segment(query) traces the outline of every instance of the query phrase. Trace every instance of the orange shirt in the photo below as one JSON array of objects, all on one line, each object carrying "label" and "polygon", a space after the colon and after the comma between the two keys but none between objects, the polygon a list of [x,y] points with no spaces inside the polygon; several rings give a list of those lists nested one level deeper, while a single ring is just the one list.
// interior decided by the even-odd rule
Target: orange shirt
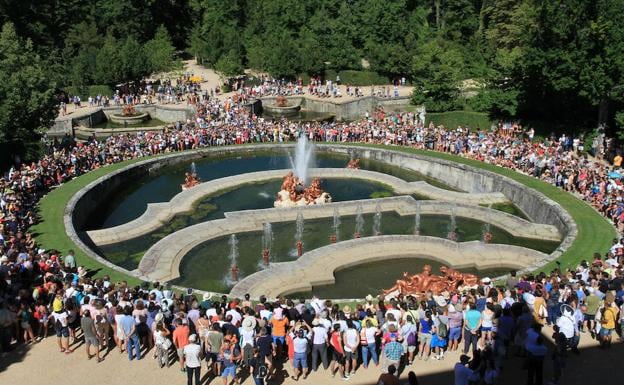
[{"label": "orange shirt", "polygon": [[176,327],[176,328],[173,332],[173,341],[175,346],[179,349],[181,349],[188,345],[189,341],[189,327],[185,325],[181,325]]},{"label": "orange shirt", "polygon": [[286,326],[288,325],[289,321],[286,317],[282,318],[284,319],[278,320],[274,318],[271,320],[272,330],[272,335],[278,337],[282,337],[286,335]]}]

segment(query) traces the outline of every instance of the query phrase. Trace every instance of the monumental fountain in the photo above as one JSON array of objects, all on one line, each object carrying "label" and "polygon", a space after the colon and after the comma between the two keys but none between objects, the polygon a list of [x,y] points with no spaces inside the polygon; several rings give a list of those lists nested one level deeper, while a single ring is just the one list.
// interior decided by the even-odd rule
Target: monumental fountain
[{"label": "monumental fountain", "polygon": [[320,179],[316,178],[312,179],[311,183],[307,185],[309,177],[308,171],[313,161],[313,147],[305,135],[301,135],[298,140],[296,145],[294,158],[291,158],[292,167],[293,171],[289,172],[284,178],[279,192],[274,203],[274,207],[290,207],[329,203],[332,201],[331,195],[322,189]]}]

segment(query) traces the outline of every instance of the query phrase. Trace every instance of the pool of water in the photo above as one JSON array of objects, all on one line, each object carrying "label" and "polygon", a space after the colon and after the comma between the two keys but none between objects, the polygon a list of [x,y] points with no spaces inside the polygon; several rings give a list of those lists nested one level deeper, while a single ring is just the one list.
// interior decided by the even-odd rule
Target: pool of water
[{"label": "pool of water", "polygon": [[[89,230],[117,226],[139,217],[147,209],[147,203],[164,202],[169,200],[181,191],[180,185],[184,182],[184,175],[190,168],[191,160],[177,165],[165,167],[153,173],[142,178],[130,181],[122,188],[115,192],[106,203],[97,209],[97,214],[92,215],[91,220],[83,230]],[[281,169],[289,169],[291,165],[288,153],[284,152],[265,152],[245,155],[235,154],[207,157],[195,162],[197,172],[202,181],[207,181],[235,175],[258,171]],[[422,175],[416,172],[374,160],[362,159],[360,165],[362,169],[379,172],[395,176],[407,181],[413,181],[424,180],[442,188],[449,188],[440,182]],[[323,152],[317,152],[313,167],[326,168],[344,168],[350,159],[347,155],[331,154]],[[328,186],[327,190],[333,197],[332,187]],[[272,197],[278,190],[271,192],[267,191]],[[350,180],[348,184],[353,184],[355,180]]]},{"label": "pool of water", "polygon": [[[433,274],[440,275],[439,269],[442,264],[437,261],[431,260],[426,257],[419,259],[400,257],[390,257],[383,261],[362,264],[334,272],[335,283],[330,285],[314,286],[311,291],[295,293],[286,296],[290,298],[310,298],[314,295],[324,299],[347,298],[362,298],[369,294],[375,295],[380,294],[382,290],[392,287],[398,279],[402,277],[403,272],[414,274],[422,272],[423,266],[427,264],[431,265]],[[494,277],[506,274],[509,270],[496,269],[478,270],[473,268],[457,269],[465,273],[475,274],[480,277]]]},{"label": "pool of water", "polygon": [[[228,259],[230,248],[228,243],[229,237],[223,237],[203,243],[192,249],[183,259],[180,266],[180,277],[174,281],[176,284],[205,290],[225,292],[229,290],[224,279],[229,273],[230,263]],[[239,255],[238,263],[241,278],[258,270],[261,266],[262,237],[260,231],[237,234]],[[294,222],[273,223],[274,239],[271,254],[272,261],[277,262],[292,261],[296,260],[295,240],[294,236],[296,227]],[[330,244],[329,237],[333,234],[332,218],[305,221],[303,237],[304,249],[310,250]],[[491,226],[490,230],[493,235],[492,243],[509,244],[522,246],[549,253],[557,247],[559,243],[514,237],[502,229]],[[412,234],[414,230],[414,217],[402,217],[392,211],[382,214],[381,225],[381,234]],[[445,237],[448,232],[450,220],[449,216],[421,215],[420,235]],[[484,223],[475,219],[456,218],[459,242],[481,239]],[[339,232],[339,239],[352,239],[355,228],[355,216],[342,217]],[[372,235],[373,215],[364,215],[365,224],[362,236]],[[342,293],[335,293],[336,297],[349,297]],[[383,286],[372,278],[373,284]],[[372,279],[363,276],[359,279]]]},{"label": "pool of water", "polygon": [[[214,219],[223,218],[225,212],[259,209],[272,208],[275,196],[281,185],[281,180],[244,185],[231,190],[222,192],[217,195],[207,197],[198,202],[192,211],[178,215],[154,232],[126,241],[99,247],[98,251],[102,256],[123,267],[130,269],[136,268],[143,254],[155,243],[171,233],[192,225]],[[322,186],[326,191],[330,191],[334,202],[365,199],[384,196],[393,196],[394,192],[385,185],[365,180],[347,179],[327,179],[322,181]]]}]

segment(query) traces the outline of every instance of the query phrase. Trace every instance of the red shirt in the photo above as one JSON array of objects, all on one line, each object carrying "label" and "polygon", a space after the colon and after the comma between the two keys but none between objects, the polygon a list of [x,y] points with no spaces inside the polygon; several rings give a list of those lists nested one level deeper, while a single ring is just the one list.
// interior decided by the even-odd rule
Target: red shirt
[{"label": "red shirt", "polygon": [[175,346],[179,349],[181,349],[188,345],[189,341],[189,327],[186,325],[181,325],[176,327],[176,328],[173,332],[173,342]]}]

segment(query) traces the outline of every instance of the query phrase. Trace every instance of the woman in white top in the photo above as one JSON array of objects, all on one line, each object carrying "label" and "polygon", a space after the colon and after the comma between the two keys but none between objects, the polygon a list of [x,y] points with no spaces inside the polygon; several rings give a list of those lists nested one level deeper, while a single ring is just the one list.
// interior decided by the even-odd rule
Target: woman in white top
[{"label": "woman in white top", "polygon": [[479,343],[483,348],[487,344],[492,343],[492,335],[493,321],[494,315],[493,306],[491,303],[487,303],[485,308],[481,314],[481,321],[482,319],[481,328],[481,338]]},{"label": "woman in white top", "polygon": [[352,373],[350,374],[355,374],[355,368],[357,367],[358,355],[358,347],[360,343],[360,338],[358,333],[352,320],[348,319],[347,322],[347,329],[344,334],[343,340],[345,353],[345,374]]},{"label": "woman in white top", "polygon": [[116,312],[114,316],[114,320],[115,324],[114,326],[115,332],[115,338],[114,338],[120,353],[124,353],[124,339],[123,330],[120,323],[122,318],[124,317],[124,312],[122,306],[116,306]]}]

